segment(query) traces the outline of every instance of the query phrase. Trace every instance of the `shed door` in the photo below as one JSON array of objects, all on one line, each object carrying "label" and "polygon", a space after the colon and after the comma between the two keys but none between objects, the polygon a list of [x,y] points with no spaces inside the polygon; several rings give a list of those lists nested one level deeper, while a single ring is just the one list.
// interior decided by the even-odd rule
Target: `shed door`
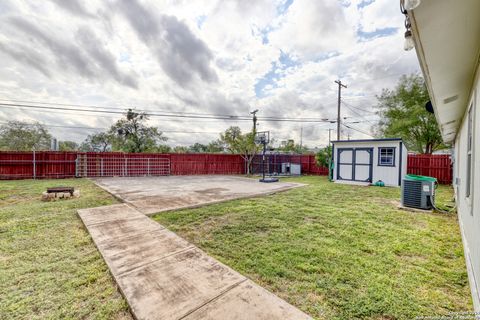
[{"label": "shed door", "polygon": [[372,182],[372,177],[373,155],[373,148],[358,148],[354,150],[354,180],[357,181],[368,182]]},{"label": "shed door", "polygon": [[344,180],[364,182],[372,182],[373,148],[339,148],[337,156],[337,180]]}]

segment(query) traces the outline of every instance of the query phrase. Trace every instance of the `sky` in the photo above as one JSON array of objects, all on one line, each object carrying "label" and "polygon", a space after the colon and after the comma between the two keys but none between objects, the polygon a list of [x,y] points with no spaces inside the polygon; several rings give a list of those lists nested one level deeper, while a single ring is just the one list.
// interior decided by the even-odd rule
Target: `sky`
[{"label": "sky", "polygon": [[[277,142],[292,139],[310,147],[325,146],[328,142],[328,128],[336,129],[336,123],[272,122],[260,117],[309,118],[335,119],[337,112],[337,84],[333,81],[340,79],[347,87],[342,90],[342,117],[349,128],[343,126],[341,138],[369,138],[378,119],[375,114],[376,96],[385,88],[394,88],[401,75],[420,71],[414,50],[407,52],[403,50],[403,19],[397,0],[185,0],[150,1],[130,0],[91,1],[65,0],[41,1],[1,0],[0,5],[0,104],[24,104],[93,110],[123,111],[128,108],[160,114],[180,114],[249,116],[251,111],[258,109],[258,130],[268,131]],[[8,120],[39,121],[59,140],[81,141],[89,134],[106,130],[122,115],[79,111],[21,108],[0,105],[0,125]],[[209,142],[230,126],[237,125],[244,131],[251,130],[252,121],[168,117],[154,116],[148,122],[164,132],[170,146]]]}]

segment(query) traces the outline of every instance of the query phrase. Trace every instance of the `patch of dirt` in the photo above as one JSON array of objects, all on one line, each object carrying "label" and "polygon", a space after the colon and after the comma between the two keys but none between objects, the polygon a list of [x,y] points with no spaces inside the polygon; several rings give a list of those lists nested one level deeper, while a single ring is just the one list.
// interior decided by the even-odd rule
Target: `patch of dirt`
[{"label": "patch of dirt", "polygon": [[424,230],[428,227],[428,223],[426,221],[419,219],[414,219],[413,222],[416,227],[418,227],[419,230]]},{"label": "patch of dirt", "polygon": [[132,194],[134,195],[139,193],[143,191],[140,190],[126,191],[118,190],[121,195],[132,195]]},{"label": "patch of dirt", "polygon": [[319,222],[320,218],[319,217],[315,217],[308,216],[304,217],[304,219],[303,219],[305,224],[311,224]]},{"label": "patch of dirt", "polygon": [[140,207],[157,207],[160,209],[180,207],[194,204],[196,203],[195,198],[193,199],[190,197],[174,197],[170,196],[166,197],[157,196],[155,197],[140,197],[133,200],[132,202],[135,206]]},{"label": "patch of dirt", "polygon": [[370,202],[371,201],[377,204],[385,205],[389,205],[396,208],[400,205],[400,200],[393,199],[377,198],[370,198]]},{"label": "patch of dirt", "polygon": [[234,224],[238,221],[236,217],[231,214],[227,214],[222,216],[211,217],[198,226],[197,231],[198,233],[206,235],[211,234],[214,230],[219,229],[225,226]]},{"label": "patch of dirt", "polygon": [[408,253],[396,253],[394,254],[398,257],[397,258],[403,261],[408,261],[409,264],[422,264],[426,262],[427,260],[427,258],[421,255],[414,254]]},{"label": "patch of dirt", "polygon": [[185,207],[206,204],[215,201],[227,199],[231,197],[228,195],[224,195],[208,193],[208,194],[187,195],[183,196],[151,196],[141,197],[130,200],[133,205],[141,210],[147,208],[159,210],[182,208]]},{"label": "patch of dirt", "polygon": [[194,192],[201,194],[215,195],[219,194],[223,191],[229,191],[229,189],[223,188],[210,188],[208,189],[201,190],[197,190]]}]

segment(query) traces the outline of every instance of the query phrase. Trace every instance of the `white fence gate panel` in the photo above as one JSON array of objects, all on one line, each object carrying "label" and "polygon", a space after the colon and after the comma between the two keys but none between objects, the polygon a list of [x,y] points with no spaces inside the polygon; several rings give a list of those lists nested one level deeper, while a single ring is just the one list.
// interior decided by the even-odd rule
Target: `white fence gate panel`
[{"label": "white fence gate panel", "polygon": [[170,164],[170,159],[166,158],[136,158],[114,157],[97,158],[79,157],[76,162],[76,172],[78,177],[109,177],[120,176],[124,177],[145,176],[163,176],[170,175],[171,171]]}]

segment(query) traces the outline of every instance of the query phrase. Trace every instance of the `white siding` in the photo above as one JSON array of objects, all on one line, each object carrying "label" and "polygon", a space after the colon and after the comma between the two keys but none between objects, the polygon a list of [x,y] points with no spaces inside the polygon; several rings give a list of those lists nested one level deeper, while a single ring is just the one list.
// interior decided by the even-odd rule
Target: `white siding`
[{"label": "white siding", "polygon": [[[400,177],[406,174],[407,162],[407,150],[402,142],[402,152],[400,152],[400,141],[369,141],[355,142],[343,141],[343,142],[334,142],[335,151],[334,149],[334,181],[339,182],[344,182],[348,183],[348,181],[337,180],[338,152],[337,152],[339,148],[373,148],[373,159],[372,184],[381,179],[387,186],[399,186],[399,167],[401,161],[402,170]],[[395,148],[395,162],[394,166],[379,166],[379,147],[390,147]],[[344,172],[342,178],[346,179],[350,178],[351,174]]]},{"label": "white siding", "polygon": [[467,166],[467,158],[468,108],[464,117],[455,141],[454,156],[454,185],[458,210],[459,220],[464,245],[465,255],[474,305],[476,311],[480,311],[480,299],[479,295],[480,275],[480,147],[480,96],[479,73],[477,70],[475,84],[469,100],[468,107],[473,103],[473,131],[472,178],[473,184],[470,197],[466,198]]}]

